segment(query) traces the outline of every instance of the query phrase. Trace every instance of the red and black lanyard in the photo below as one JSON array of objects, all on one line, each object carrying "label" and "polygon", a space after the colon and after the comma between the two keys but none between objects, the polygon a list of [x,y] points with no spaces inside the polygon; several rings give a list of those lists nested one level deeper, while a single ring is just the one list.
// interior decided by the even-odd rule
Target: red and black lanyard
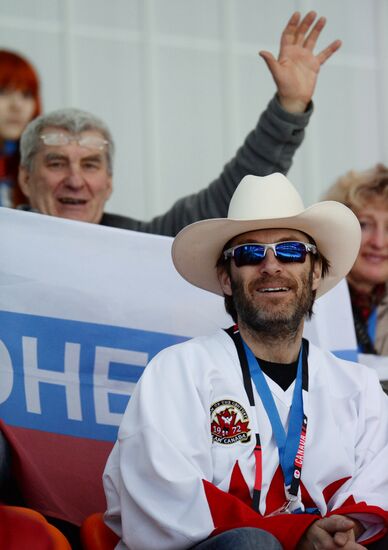
[{"label": "red and black lanyard", "polygon": [[[238,354],[242,371],[244,387],[250,404],[253,408],[255,404],[252,382],[254,382],[270,421],[279,453],[279,460],[285,480],[285,492],[286,500],[284,505],[274,513],[302,512],[316,512],[316,510],[303,510],[297,505],[301,474],[303,463],[307,424],[307,417],[303,411],[302,390],[308,391],[308,342],[303,340],[299,361],[298,370],[290,416],[289,429],[286,435],[280,420],[278,412],[271,393],[255,357],[242,339],[237,326],[233,326],[226,331],[234,341]],[[254,451],[256,470],[252,505],[255,510],[259,511],[260,498],[262,483],[262,452],[259,432],[256,435],[256,443]]]}]

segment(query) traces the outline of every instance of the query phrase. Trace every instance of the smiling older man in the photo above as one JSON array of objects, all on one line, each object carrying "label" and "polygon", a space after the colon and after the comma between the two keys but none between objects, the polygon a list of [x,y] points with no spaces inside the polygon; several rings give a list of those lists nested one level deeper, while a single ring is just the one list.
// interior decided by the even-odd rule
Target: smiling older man
[{"label": "smiling older man", "polygon": [[108,128],[101,120],[88,113],[74,109],[63,109],[40,117],[31,123],[22,136],[21,145],[21,165],[19,175],[19,183],[24,193],[28,196],[33,209],[44,214],[94,223],[101,223],[104,206],[112,191],[112,167],[113,141]]}]

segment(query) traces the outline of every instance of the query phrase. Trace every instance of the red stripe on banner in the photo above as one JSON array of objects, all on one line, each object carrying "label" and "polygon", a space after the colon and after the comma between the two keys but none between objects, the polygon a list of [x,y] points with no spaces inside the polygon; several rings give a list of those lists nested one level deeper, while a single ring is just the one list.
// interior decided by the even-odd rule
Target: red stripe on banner
[{"label": "red stripe on banner", "polygon": [[5,425],[1,422],[0,427],[11,446],[13,454],[12,460],[14,473],[27,506],[31,507],[45,515],[65,520],[78,525],[91,513],[105,511],[106,505],[102,482],[102,474],[113,443],[69,436]]}]

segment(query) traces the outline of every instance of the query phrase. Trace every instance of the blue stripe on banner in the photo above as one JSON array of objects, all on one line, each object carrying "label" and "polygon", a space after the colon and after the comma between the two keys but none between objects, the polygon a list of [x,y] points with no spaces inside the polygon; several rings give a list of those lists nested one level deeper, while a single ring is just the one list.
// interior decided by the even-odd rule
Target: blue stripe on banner
[{"label": "blue stripe on banner", "polygon": [[7,312],[1,311],[0,319],[0,417],[10,425],[75,436],[110,441],[115,441],[119,423],[133,389],[149,360],[163,348],[184,341],[188,338],[167,334],[119,327]]},{"label": "blue stripe on banner", "polygon": [[358,362],[358,353],[357,349],[349,349],[347,350],[336,350],[332,352],[333,354],[339,358],[355,362]]}]

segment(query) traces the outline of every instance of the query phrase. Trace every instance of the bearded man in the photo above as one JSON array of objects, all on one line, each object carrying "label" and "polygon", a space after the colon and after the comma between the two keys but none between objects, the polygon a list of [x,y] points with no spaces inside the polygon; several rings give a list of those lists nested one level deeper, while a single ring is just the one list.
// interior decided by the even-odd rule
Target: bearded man
[{"label": "bearded man", "polygon": [[176,270],[192,284],[225,297],[226,307],[236,324],[211,336],[199,337],[162,351],[149,363],[130,401],[103,476],[108,505],[105,520],[121,539],[117,548],[154,549],[333,550],[387,549],[388,539],[388,401],[374,371],[356,363],[345,361],[303,339],[304,318],[311,316],[314,300],[335,286],[349,272],[360,248],[360,224],[350,208],[330,200],[305,208],[299,194],[286,177],[279,173],[264,177],[245,176],[232,197],[228,217],[197,222],[183,229],[174,240],[172,252]]}]

